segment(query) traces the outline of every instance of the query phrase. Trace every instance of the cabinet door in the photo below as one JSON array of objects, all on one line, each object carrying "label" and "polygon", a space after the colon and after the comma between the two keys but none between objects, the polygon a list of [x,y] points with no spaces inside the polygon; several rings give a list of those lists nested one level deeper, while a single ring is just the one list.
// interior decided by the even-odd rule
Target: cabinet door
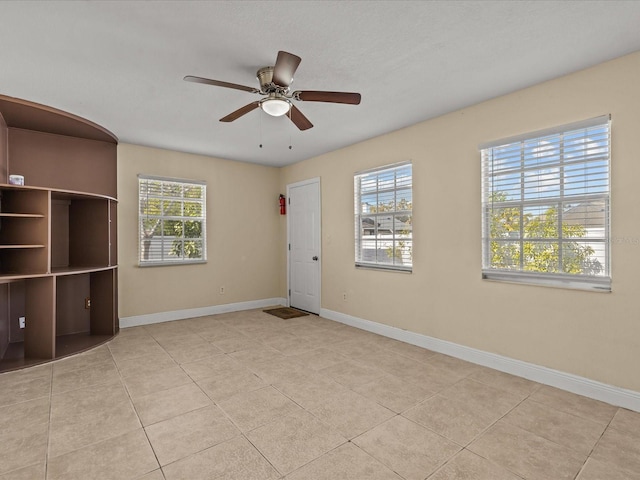
[{"label": "cabinet door", "polygon": [[90,273],[91,307],[90,333],[93,335],[114,335],[116,332],[116,287],[117,269],[104,270]]},{"label": "cabinet door", "polygon": [[55,359],[56,291],[55,278],[49,275],[48,277],[34,278],[26,280],[26,324],[24,336],[24,354],[25,358]]}]

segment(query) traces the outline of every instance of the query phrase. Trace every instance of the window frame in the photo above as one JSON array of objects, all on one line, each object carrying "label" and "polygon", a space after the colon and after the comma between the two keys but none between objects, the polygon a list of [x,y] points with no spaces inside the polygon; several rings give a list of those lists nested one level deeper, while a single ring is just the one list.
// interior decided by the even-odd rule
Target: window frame
[{"label": "window frame", "polygon": [[[411,226],[413,227],[413,167],[411,160],[381,166],[354,173],[354,190],[355,264],[356,268],[361,268],[409,273],[413,272],[413,228],[408,236],[397,238],[395,224],[397,216],[409,216]],[[410,264],[395,264],[396,255],[393,256],[393,263],[388,263],[364,260],[362,255],[363,245],[363,239],[361,226],[362,218],[372,216],[391,216],[393,226],[390,231],[391,239],[383,240],[387,242],[392,241],[392,251],[397,250],[396,242],[407,240],[410,244]],[[362,179],[368,176],[377,175],[394,172],[393,188],[379,188],[378,180],[376,189],[369,191],[365,195],[376,195],[393,193],[394,203],[394,210],[370,213],[362,212]],[[411,208],[402,210],[395,209],[396,193],[403,190],[410,190]],[[410,170],[410,184],[398,184],[396,172],[408,166]],[[378,222],[374,222],[374,228],[377,236]],[[376,238],[376,257],[378,250],[377,246],[378,238]]]},{"label": "window frame", "polygon": [[[611,292],[611,232],[610,219],[611,183],[611,115],[607,115],[483,144],[479,148],[481,154],[482,210],[482,279],[606,292]],[[603,274],[589,273],[536,272],[524,269],[523,244],[547,241],[551,244],[557,243],[559,271],[563,263],[563,245],[578,243],[576,236],[562,237],[567,224],[563,220],[564,207],[582,203],[586,205],[590,202],[603,202],[603,232],[601,237],[586,236],[587,244],[601,247],[603,263]],[[492,268],[491,244],[497,240],[503,243],[508,241],[500,237],[491,237],[491,214],[501,208],[519,208],[518,222],[519,234],[514,236],[512,243],[520,245],[519,268]],[[494,202],[494,195],[501,192],[492,182],[498,183],[497,175],[505,176],[505,170],[496,169],[492,162],[494,149],[502,148],[521,143],[520,180],[509,185],[520,189],[519,198]],[[523,233],[524,211],[537,208],[555,207],[557,212],[556,237],[530,238]],[[586,171],[599,162],[606,162],[603,175],[607,179],[602,191],[564,194],[567,186],[575,188],[579,183],[566,179],[572,176],[564,171],[573,168],[582,168]],[[542,172],[543,168],[558,170],[557,194],[527,200],[525,191],[528,183],[527,170]],[[584,153],[580,159],[572,159],[567,152],[572,141],[564,139],[584,129],[583,151],[588,152],[589,148],[587,133],[588,129],[603,130],[602,137],[606,139],[606,154],[601,156]],[[558,159],[556,163],[549,162],[532,167],[525,165],[527,159],[531,160],[535,155],[525,156],[525,143],[540,142],[554,136],[558,137]],[[599,177],[590,173],[589,181],[600,181]],[[536,178],[540,183],[541,172],[528,178]],[[589,223],[586,212],[585,223]]]},{"label": "window frame", "polygon": [[[206,181],[166,177],[143,174],[138,174],[138,267],[147,267],[202,264],[207,262],[206,233]],[[144,259],[144,232],[143,221],[157,219],[162,233],[164,229],[164,221],[196,221],[201,223],[200,237],[184,237],[185,231],[183,222],[182,235],[179,239],[181,243],[180,251],[183,252],[182,257],[178,259],[168,259],[169,254],[165,257],[165,251],[168,247],[164,245],[164,239],[169,236],[163,234],[155,235],[161,239],[161,258]],[[162,211],[158,214],[144,212],[143,200],[149,201],[151,198],[162,202],[167,199],[180,204],[180,215],[169,215]],[[201,242],[201,255],[195,258],[184,257],[184,248],[185,241]],[[148,188],[144,197],[142,185],[145,182],[160,182],[162,193],[158,195],[150,194]],[[196,216],[190,215],[184,215],[184,203],[201,203],[201,215]],[[164,195],[165,184],[180,184],[181,192],[180,197]],[[201,187],[201,197],[184,197],[184,187]],[[154,228],[158,228],[158,223]]]}]

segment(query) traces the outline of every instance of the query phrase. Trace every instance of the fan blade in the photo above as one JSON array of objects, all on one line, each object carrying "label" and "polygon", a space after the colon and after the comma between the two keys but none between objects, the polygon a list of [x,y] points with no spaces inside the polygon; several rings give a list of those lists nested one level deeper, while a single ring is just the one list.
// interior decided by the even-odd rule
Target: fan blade
[{"label": "fan blade", "polygon": [[302,113],[298,108],[291,104],[291,108],[288,115],[291,120],[299,129],[303,131],[313,127],[313,125]]},{"label": "fan blade", "polygon": [[185,76],[184,79],[186,81],[228,88],[234,89],[241,90],[253,93],[259,93],[258,89],[250,87],[237,84],[209,79],[193,76]]},{"label": "fan blade", "polygon": [[320,91],[295,91],[292,96],[298,100],[307,101],[350,104],[356,105],[360,104],[361,96],[359,93],[336,92]]},{"label": "fan blade", "polygon": [[221,122],[231,122],[259,107],[260,102],[256,101],[249,104],[220,119]]},{"label": "fan blade", "polygon": [[288,87],[292,81],[294,74],[298,67],[301,61],[301,58],[288,52],[279,51],[273,73],[272,80],[274,84],[284,87]]}]

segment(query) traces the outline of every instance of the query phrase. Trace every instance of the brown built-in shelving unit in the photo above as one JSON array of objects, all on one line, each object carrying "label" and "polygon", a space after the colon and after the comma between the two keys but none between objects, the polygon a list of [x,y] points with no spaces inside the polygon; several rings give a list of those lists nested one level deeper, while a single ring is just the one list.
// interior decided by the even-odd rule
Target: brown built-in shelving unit
[{"label": "brown built-in shelving unit", "polygon": [[[117,208],[116,153],[117,139],[105,129],[79,117],[41,105],[0,95],[0,372],[44,362],[85,350],[111,339],[118,331],[117,304]],[[25,186],[8,185],[9,175],[15,174],[25,176]],[[19,317],[26,317],[26,328],[20,328]]]}]

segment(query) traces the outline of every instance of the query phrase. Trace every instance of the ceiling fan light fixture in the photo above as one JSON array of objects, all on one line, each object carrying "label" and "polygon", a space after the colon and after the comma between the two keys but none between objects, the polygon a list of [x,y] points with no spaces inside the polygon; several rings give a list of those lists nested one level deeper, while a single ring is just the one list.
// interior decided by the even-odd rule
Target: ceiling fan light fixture
[{"label": "ceiling fan light fixture", "polygon": [[263,111],[268,114],[276,117],[284,115],[288,113],[291,107],[291,103],[287,100],[280,98],[267,98],[261,101],[260,105]]}]

